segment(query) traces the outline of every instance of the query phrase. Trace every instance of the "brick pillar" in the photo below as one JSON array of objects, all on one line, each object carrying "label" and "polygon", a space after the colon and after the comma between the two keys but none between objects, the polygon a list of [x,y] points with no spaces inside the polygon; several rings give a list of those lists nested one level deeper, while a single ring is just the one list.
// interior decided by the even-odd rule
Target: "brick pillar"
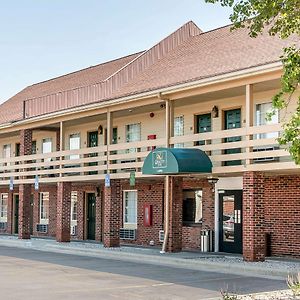
[{"label": "brick pillar", "polygon": [[20,156],[27,155],[33,154],[32,153],[32,130],[30,129],[26,129],[24,130],[20,130]]},{"label": "brick pillar", "polygon": [[104,228],[103,241],[104,247],[120,247],[120,238],[119,234],[120,224],[120,219],[121,197],[121,188],[119,180],[111,180],[111,187],[104,187],[104,223],[103,230]]},{"label": "brick pillar", "polygon": [[14,218],[13,213],[13,191],[9,191],[8,194],[8,198],[7,215],[7,232],[8,234],[12,234],[13,232],[13,224]]},{"label": "brick pillar", "polygon": [[170,220],[169,225],[169,231],[168,246],[167,248],[168,252],[178,252],[182,250],[182,207],[183,203],[182,182],[182,177],[174,177],[170,176],[170,189],[169,187],[170,194],[170,212],[169,216]]},{"label": "brick pillar", "polygon": [[265,241],[264,218],[264,177],[262,173],[258,172],[245,172],[243,176],[243,254],[244,260],[249,261],[264,261],[265,257]]},{"label": "brick pillar", "polygon": [[30,217],[31,207],[30,203],[31,195],[31,186],[28,184],[20,184],[19,187],[19,219],[18,238],[21,239],[30,239]]},{"label": "brick pillar", "polygon": [[[20,184],[19,187],[19,233],[18,235],[19,239],[30,239],[30,218],[31,208],[30,204],[31,192],[31,188],[30,184]],[[32,129],[26,129],[24,130],[20,130],[20,156],[32,154]]]},{"label": "brick pillar", "polygon": [[71,203],[71,183],[69,182],[58,182],[57,187],[57,217],[56,236],[56,240],[59,242],[70,242],[70,225]]}]

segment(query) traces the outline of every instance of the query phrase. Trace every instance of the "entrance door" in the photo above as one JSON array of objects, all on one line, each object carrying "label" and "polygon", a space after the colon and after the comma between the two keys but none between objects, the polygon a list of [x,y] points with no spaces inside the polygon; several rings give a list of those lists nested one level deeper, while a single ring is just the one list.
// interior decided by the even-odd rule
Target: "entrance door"
[{"label": "entrance door", "polygon": [[87,196],[87,239],[90,240],[95,240],[95,218],[96,202],[96,198],[94,193],[88,193]]},{"label": "entrance door", "polygon": [[219,193],[219,231],[219,247],[221,252],[238,253],[242,253],[242,190],[228,190],[222,193]]},{"label": "entrance door", "polygon": [[19,196],[20,195],[16,194],[14,196],[14,234],[18,234],[19,217]]},{"label": "entrance door", "polygon": [[[235,110],[231,110],[225,111],[225,130],[230,129],[240,128],[241,126],[241,109],[233,109]],[[233,136],[235,137],[230,137],[225,139],[225,142],[228,143],[241,141],[241,137],[239,136]],[[242,149],[238,148],[233,148],[235,149],[229,149],[225,150],[225,154],[229,154],[240,153]],[[235,160],[233,161],[226,161],[225,164],[226,166],[239,165],[241,164],[241,160]]]},{"label": "entrance door", "polygon": [[[210,113],[208,114],[197,115],[196,117],[196,133],[200,133],[211,132],[211,114]],[[205,141],[199,141],[198,140],[197,145],[205,145]]]}]

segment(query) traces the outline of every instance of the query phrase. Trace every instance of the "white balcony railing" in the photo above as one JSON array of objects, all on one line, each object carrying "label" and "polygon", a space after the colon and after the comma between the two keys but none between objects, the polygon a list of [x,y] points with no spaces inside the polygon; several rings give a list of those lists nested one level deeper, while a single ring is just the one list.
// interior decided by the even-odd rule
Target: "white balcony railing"
[{"label": "white balcony railing", "polygon": [[[39,178],[39,182],[78,181],[95,180],[104,179],[106,172],[110,173],[112,178],[127,178],[133,169],[136,173],[136,177],[142,177],[141,169],[143,162],[149,151],[155,147],[164,147],[165,139],[160,139],[118,144],[73,150],[68,150],[49,153],[15,157],[7,159],[0,159],[0,185],[8,185],[12,177],[15,184],[26,183],[33,183],[36,174]],[[277,131],[279,135],[282,127],[278,124],[247,128],[243,128],[173,137],[169,140],[171,144],[183,144],[184,147],[201,149],[209,155],[213,163],[213,174],[228,174],[239,173],[248,170],[258,171],[291,170],[299,168],[291,160],[288,152],[279,146],[275,138],[256,139],[257,135],[263,133],[266,137],[273,136]],[[70,155],[77,155],[75,159],[70,159]],[[134,148],[136,151],[127,151]]]}]

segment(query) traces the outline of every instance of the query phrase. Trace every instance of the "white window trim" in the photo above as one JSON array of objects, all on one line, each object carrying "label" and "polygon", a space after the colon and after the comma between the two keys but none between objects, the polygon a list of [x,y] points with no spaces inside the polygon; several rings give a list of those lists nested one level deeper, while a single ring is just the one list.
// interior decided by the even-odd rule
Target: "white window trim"
[{"label": "white window trim", "polygon": [[[130,229],[137,229],[138,210],[138,190],[134,189],[132,190],[123,190],[123,228]],[[135,192],[136,194],[136,222],[134,223],[125,222],[125,200],[126,202],[125,193],[128,192]]]},{"label": "white window trim", "polygon": [[[81,148],[81,136],[80,132],[77,132],[69,134],[69,141],[68,139],[69,146],[69,150],[80,150]],[[75,135],[77,135],[79,139],[79,148],[71,149],[71,137]],[[78,154],[72,154],[69,156],[70,160],[75,159],[79,159],[80,157],[80,155]]]},{"label": "white window trim", "polygon": [[[71,222],[71,227],[77,225],[78,219],[78,192],[76,191],[72,191],[71,194],[71,214],[70,218]],[[77,219],[75,220],[72,219],[73,215],[74,209],[73,205],[76,201],[77,205]],[[76,192],[76,200],[73,199],[73,196]]]},{"label": "white window trim", "polygon": [[[7,222],[7,217],[8,201],[8,193],[1,193],[0,196],[1,197],[0,200],[1,201],[0,206],[0,222]],[[3,213],[2,208],[3,208],[2,204],[3,196],[6,195],[6,216],[1,217],[2,211]]]},{"label": "white window trim", "polygon": [[[39,195],[39,223],[41,224],[48,225],[49,223],[50,206],[50,193],[48,192],[40,192]],[[48,193],[48,199],[49,197],[48,204],[48,218],[42,218],[41,215],[42,215],[41,213],[42,207],[41,205],[43,194],[45,194]]]}]

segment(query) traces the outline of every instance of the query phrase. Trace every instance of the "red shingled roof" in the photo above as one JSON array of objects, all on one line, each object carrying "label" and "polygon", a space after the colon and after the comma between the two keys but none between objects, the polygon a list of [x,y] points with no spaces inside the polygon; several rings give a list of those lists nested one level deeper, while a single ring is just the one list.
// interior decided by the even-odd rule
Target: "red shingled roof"
[{"label": "red shingled roof", "polygon": [[[282,48],[294,42],[299,43],[299,37],[293,37],[284,41],[276,37],[270,37],[267,33],[254,38],[249,38],[247,29],[230,31],[230,25],[204,33],[193,23],[189,22],[161,42],[156,45],[148,51],[135,54],[112,61],[30,86],[19,93],[0,106],[0,123],[18,120],[23,118],[22,106],[25,99],[35,98],[60,92],[101,82],[106,83],[115,78],[119,84],[125,78],[124,82],[100,98],[92,99],[85,99],[85,103],[99,101],[107,101],[111,99],[166,87],[232,72],[279,61],[282,53]],[[71,102],[72,98],[66,98],[67,104]],[[79,103],[71,105],[83,105],[80,99]],[[173,45],[170,49],[166,49],[171,45]],[[122,68],[127,65],[124,71]],[[106,81],[107,77],[112,77]]]},{"label": "red shingled roof", "polygon": [[229,25],[218,29],[203,33],[194,37],[178,47],[129,83],[113,94],[113,98],[136,94],[183,83],[211,77],[236,71],[280,61],[280,57],[283,53],[282,48],[293,43],[299,43],[299,37],[295,37],[285,40],[272,36],[266,33],[255,38],[249,38],[247,29],[243,29],[231,31]]},{"label": "red shingled roof", "polygon": [[0,106],[0,124],[3,123],[19,120],[23,118],[23,101],[32,98],[60,92],[66,90],[94,84],[103,81],[108,77],[130,62],[140,55],[144,51],[133,54],[117,59],[74,72],[55,78],[29,86],[2,104]]}]

